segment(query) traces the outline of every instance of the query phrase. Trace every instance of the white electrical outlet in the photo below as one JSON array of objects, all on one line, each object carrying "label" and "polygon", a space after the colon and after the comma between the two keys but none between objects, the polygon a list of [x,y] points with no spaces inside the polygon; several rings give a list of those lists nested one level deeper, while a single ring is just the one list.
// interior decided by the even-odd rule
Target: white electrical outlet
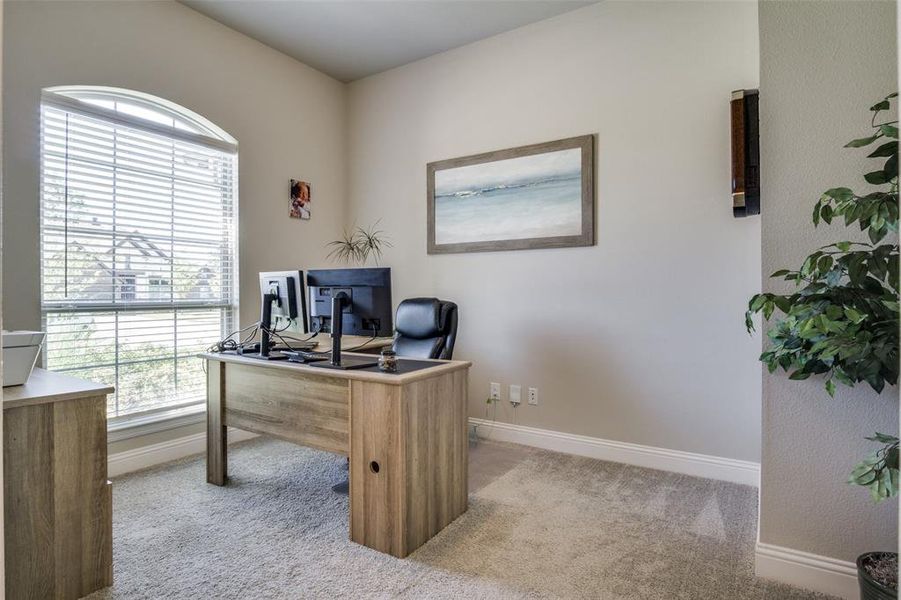
[{"label": "white electrical outlet", "polygon": [[499,401],[501,392],[500,384],[495,382],[491,382],[490,387],[489,398],[493,401]]},{"label": "white electrical outlet", "polygon": [[521,386],[512,384],[509,387],[509,402],[515,406],[521,403]]},{"label": "white electrical outlet", "polygon": [[538,405],[538,388],[534,387],[530,387],[528,390],[528,403],[531,405]]}]

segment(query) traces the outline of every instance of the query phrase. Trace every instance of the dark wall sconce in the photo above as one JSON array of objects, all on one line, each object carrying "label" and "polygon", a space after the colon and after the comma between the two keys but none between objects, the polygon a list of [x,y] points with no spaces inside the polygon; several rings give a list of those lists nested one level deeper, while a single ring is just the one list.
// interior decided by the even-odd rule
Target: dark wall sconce
[{"label": "dark wall sconce", "polygon": [[760,173],[758,105],[759,91],[755,89],[749,90],[737,90],[732,93],[731,108],[732,197],[733,203],[733,216],[738,217],[760,214]]}]

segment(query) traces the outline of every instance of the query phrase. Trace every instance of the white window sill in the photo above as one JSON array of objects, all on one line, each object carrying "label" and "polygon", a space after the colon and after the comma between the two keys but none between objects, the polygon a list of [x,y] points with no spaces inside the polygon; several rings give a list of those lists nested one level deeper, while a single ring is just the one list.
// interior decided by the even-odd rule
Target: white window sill
[{"label": "white window sill", "polygon": [[166,412],[156,413],[149,415],[136,415],[135,417],[112,421],[108,425],[108,443],[115,442],[203,422],[206,420],[206,406],[202,404]]}]

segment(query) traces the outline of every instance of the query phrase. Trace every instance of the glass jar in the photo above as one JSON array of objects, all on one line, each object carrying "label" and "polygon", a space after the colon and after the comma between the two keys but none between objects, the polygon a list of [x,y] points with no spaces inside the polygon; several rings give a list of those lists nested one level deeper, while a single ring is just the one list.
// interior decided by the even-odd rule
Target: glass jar
[{"label": "glass jar", "polygon": [[397,372],[397,368],[398,362],[396,353],[389,346],[381,351],[378,361],[378,367],[382,372],[393,373]]}]

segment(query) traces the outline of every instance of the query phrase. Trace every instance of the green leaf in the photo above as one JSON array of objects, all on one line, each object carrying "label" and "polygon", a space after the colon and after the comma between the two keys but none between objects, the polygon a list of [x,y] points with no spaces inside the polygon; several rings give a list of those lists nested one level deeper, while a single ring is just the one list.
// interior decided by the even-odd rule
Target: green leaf
[{"label": "green leaf", "polygon": [[883,168],[886,180],[890,181],[898,176],[898,155],[894,154],[887,160]]},{"label": "green leaf", "polygon": [[879,170],[864,174],[864,177],[867,182],[874,185],[881,185],[887,183],[889,179],[886,174],[883,170]]},{"label": "green leaf", "polygon": [[861,322],[865,317],[865,316],[855,309],[851,307],[844,307],[844,313],[848,320],[856,324]]},{"label": "green leaf", "polygon": [[877,112],[884,110],[888,110],[890,108],[890,104],[887,99],[882,101],[870,107],[870,111]]},{"label": "green leaf", "polygon": [[766,301],[766,296],[759,294],[754,296],[751,300],[749,304],[749,310],[752,312],[756,312],[760,310],[763,306]]},{"label": "green leaf", "polygon": [[832,379],[828,379],[825,383],[825,388],[828,394],[832,397],[834,397],[835,391],[835,385]]},{"label": "green leaf", "polygon": [[838,202],[842,202],[852,200],[855,196],[852,190],[846,187],[839,187],[837,188],[832,188],[824,192],[823,196],[831,198]]},{"label": "green leaf", "polygon": [[879,432],[875,432],[873,436],[863,438],[869,441],[873,441],[878,442],[884,444],[894,444],[899,442],[899,438],[891,435],[883,434]]},{"label": "green leaf", "polygon": [[868,155],[869,158],[884,157],[888,157],[898,153],[898,141],[892,141],[884,144],[880,146],[874,151]]},{"label": "green leaf", "polygon": [[772,278],[783,276],[789,273],[790,271],[786,269],[782,269],[776,271],[769,276]]},{"label": "green leaf", "polygon": [[882,136],[878,133],[871,136],[865,138],[861,138],[853,140],[845,145],[844,147],[849,148],[854,148],[866,146],[870,144],[880,137]]},{"label": "green leaf", "polygon": [[881,133],[888,137],[895,138],[893,139],[898,139],[898,127],[890,124],[885,124],[880,127]]},{"label": "green leaf", "polygon": [[868,229],[868,236],[873,244],[877,244],[885,235],[885,231],[880,228],[878,229],[872,227]]},{"label": "green leaf", "polygon": [[776,296],[773,300],[775,304],[782,312],[787,314],[790,312],[792,304],[791,299],[784,296]]}]

